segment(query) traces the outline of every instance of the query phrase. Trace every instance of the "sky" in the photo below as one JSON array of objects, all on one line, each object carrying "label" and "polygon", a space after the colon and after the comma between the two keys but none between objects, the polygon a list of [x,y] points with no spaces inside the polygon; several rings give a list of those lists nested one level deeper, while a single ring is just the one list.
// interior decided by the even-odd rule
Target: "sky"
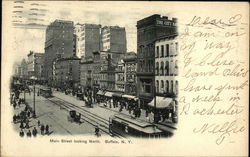
[{"label": "sky", "polygon": [[[127,50],[136,52],[137,35],[136,24],[137,21],[146,17],[150,16],[154,14],[158,14],[172,18],[174,13],[174,7],[168,7],[167,3],[159,2],[117,2],[111,1],[113,2],[73,1],[50,1],[26,1],[23,3],[13,3],[12,20],[12,23],[17,22],[18,16],[23,17],[20,23],[24,24],[33,23],[37,23],[44,26],[38,27],[32,25],[28,25],[16,27],[12,29],[14,36],[13,35],[14,41],[13,46],[14,50],[19,52],[15,59],[19,61],[22,58],[26,57],[30,50],[38,52],[44,53],[45,33],[45,27],[52,22],[57,19],[64,20],[70,20],[74,22],[74,24],[79,23],[100,24],[103,26],[113,26],[117,25],[123,27],[125,27],[126,31],[127,43]],[[19,14],[13,12],[14,11],[23,11]],[[22,6],[22,8],[18,8],[17,6]]]}]

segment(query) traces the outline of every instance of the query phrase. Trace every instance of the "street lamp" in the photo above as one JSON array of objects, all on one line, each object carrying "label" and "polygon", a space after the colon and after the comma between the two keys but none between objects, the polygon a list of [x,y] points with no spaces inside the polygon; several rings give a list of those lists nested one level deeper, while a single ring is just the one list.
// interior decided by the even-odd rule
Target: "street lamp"
[{"label": "street lamp", "polygon": [[35,103],[35,82],[37,79],[34,75],[33,77],[32,75],[31,80],[33,80],[33,118],[36,118]]}]

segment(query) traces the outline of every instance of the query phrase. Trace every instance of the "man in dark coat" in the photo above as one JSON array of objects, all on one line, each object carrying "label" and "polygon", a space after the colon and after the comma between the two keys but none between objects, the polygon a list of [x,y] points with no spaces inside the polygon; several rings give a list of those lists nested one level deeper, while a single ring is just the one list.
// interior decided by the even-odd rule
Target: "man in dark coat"
[{"label": "man in dark coat", "polygon": [[49,134],[49,127],[50,126],[46,125],[45,130],[46,130],[46,134]]},{"label": "man in dark coat", "polygon": [[37,130],[35,126],[32,132],[32,133],[35,138],[37,134]]},{"label": "man in dark coat", "polygon": [[45,128],[43,124],[41,126],[41,134],[43,135],[44,134],[44,130]]},{"label": "man in dark coat", "polygon": [[26,137],[31,137],[31,131],[29,129],[26,135],[28,136]]},{"label": "man in dark coat", "polygon": [[24,133],[22,129],[21,129],[19,134],[21,138],[22,137],[24,136]]}]

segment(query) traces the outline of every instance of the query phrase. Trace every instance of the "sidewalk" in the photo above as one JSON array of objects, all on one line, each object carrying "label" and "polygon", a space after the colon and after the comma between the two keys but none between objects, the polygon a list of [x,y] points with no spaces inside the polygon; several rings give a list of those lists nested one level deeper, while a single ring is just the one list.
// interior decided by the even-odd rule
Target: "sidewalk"
[{"label": "sidewalk", "polygon": [[[53,95],[68,102],[78,106],[87,110],[97,115],[106,119],[107,120],[109,120],[109,117],[114,115],[117,114],[122,114],[132,116],[132,110],[130,115],[126,109],[123,109],[120,113],[119,111],[119,107],[115,108],[114,109],[112,104],[111,107],[111,109],[109,105],[106,107],[105,108],[104,103],[97,104],[97,103],[92,104],[94,108],[90,108],[85,106],[85,102],[81,100],[79,100],[75,97],[71,95],[66,95],[63,93],[56,91],[55,92],[54,90]],[[153,115],[151,114],[149,114],[149,120],[147,120],[146,116],[146,112],[145,110],[141,110],[141,115],[138,119],[149,122],[153,122]],[[169,119],[168,119],[163,122],[159,122],[159,125],[161,125],[175,129],[175,124]]]}]

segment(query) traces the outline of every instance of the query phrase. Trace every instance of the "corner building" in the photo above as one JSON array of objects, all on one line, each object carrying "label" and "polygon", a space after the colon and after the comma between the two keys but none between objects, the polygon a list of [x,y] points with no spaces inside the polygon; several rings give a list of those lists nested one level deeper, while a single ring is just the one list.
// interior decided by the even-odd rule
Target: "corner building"
[{"label": "corner building", "polygon": [[160,38],[164,36],[173,34],[177,32],[177,28],[176,25],[177,19],[173,18],[174,19],[170,20],[165,16],[161,17],[160,15],[156,14],[151,16],[150,16],[141,20],[137,21],[137,53],[138,51],[137,60],[137,87],[138,85],[137,92],[137,96],[139,99],[139,103],[142,108],[145,108],[149,102],[153,99],[155,87],[155,41]]}]

